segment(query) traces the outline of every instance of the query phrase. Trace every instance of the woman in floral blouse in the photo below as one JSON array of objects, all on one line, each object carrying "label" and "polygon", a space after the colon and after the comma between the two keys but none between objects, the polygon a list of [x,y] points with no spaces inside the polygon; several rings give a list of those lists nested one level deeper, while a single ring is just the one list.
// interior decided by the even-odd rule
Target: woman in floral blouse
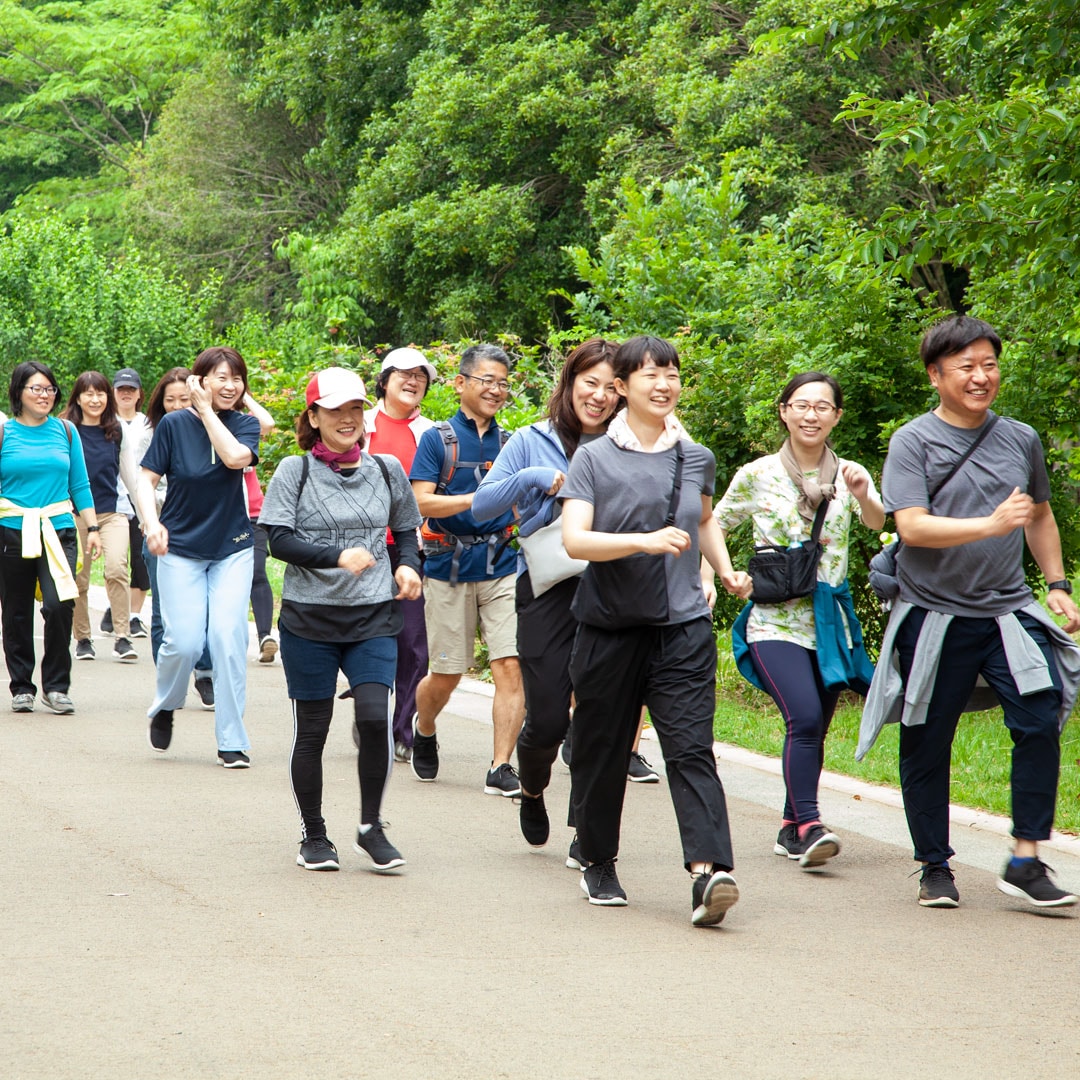
[{"label": "woman in floral blouse", "polygon": [[[740,618],[735,634],[737,650],[744,636],[748,654],[742,667],[747,676],[774,699],[784,720],[783,772],[787,796],[775,853],[798,861],[803,868],[823,865],[840,851],[840,839],[822,824],[816,796],[824,755],[824,741],[841,689],[828,687],[822,673],[814,603],[843,601],[848,645],[862,642],[846,588],[850,523],[854,513],[872,530],[884,524],[884,508],[868,471],[855,462],[838,459],[827,439],[842,416],[842,391],[834,377],[815,371],[793,377],[779,396],[779,419],[788,436],[779,452],[758,459],[740,468],[713,513],[724,535],[748,519],[752,521],[755,546],[787,548],[809,539],[816,510],[823,498],[829,500],[821,536],[823,552],[818,567],[818,591],[813,595],[774,604],[751,604]],[[749,599],[754,587],[749,573],[732,571],[730,565],[718,568],[726,591]]]}]

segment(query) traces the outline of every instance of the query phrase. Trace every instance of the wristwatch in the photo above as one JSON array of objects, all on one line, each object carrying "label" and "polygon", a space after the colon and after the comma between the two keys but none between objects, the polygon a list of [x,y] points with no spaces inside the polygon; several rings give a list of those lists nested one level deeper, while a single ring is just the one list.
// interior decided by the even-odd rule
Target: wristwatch
[{"label": "wristwatch", "polygon": [[94,532],[100,532],[100,525],[92,525],[87,527],[87,533]]},{"label": "wristwatch", "polygon": [[1060,580],[1047,583],[1047,590],[1050,591],[1057,590],[1064,591],[1070,595],[1073,591],[1073,587],[1071,581],[1067,580]]}]

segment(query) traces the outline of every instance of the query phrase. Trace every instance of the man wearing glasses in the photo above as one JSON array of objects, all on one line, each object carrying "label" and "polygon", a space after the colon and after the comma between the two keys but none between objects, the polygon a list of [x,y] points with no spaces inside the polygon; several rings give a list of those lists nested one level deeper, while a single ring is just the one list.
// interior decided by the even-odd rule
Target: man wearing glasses
[{"label": "man wearing glasses", "polygon": [[420,511],[424,515],[425,563],[424,596],[430,671],[417,687],[411,768],[420,781],[435,781],[439,766],[436,720],[464,673],[472,666],[477,626],[486,644],[495,690],[493,705],[493,756],[484,787],[484,793],[512,797],[520,793],[520,784],[510,760],[524,718],[524,696],[517,656],[515,596],[516,554],[508,542],[513,513],[488,521],[478,521],[470,511],[475,491],[501,449],[505,438],[494,418],[509,396],[509,359],[501,348],[487,343],[469,347],[462,355],[454,385],[461,407],[447,424],[423,433],[409,474]]}]

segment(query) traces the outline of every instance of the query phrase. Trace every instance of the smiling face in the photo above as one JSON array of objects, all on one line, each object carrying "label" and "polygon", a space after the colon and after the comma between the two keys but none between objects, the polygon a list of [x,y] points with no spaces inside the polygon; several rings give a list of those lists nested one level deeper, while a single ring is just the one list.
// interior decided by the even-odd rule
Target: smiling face
[{"label": "smiling face", "polygon": [[486,359],[478,362],[468,375],[460,373],[455,377],[455,389],[459,396],[462,411],[473,420],[490,421],[507,400],[509,389],[507,382],[509,368],[495,360]]},{"label": "smiling face", "polygon": [[204,378],[203,383],[205,389],[212,394],[212,407],[219,412],[228,411],[237,407],[243,398],[245,390],[244,379],[238,374],[234,374],[230,366],[226,361],[222,361]]},{"label": "smiling face", "polygon": [[603,361],[579,373],[574,380],[571,392],[571,405],[584,434],[596,434],[604,430],[607,422],[613,414],[619,398],[615,389],[613,368],[610,363]]},{"label": "smiling face", "polygon": [[162,407],[166,413],[177,411],[187,408],[191,405],[190,393],[186,381],[177,381],[169,384],[164,390],[162,398]]},{"label": "smiling face", "polygon": [[836,409],[834,392],[831,386],[824,382],[810,382],[798,387],[787,402],[780,405],[781,420],[788,431],[792,445],[810,451],[820,451],[842,414],[842,410]]},{"label": "smiling face", "polygon": [[392,369],[389,373],[385,389],[384,404],[387,414],[396,419],[404,419],[420,406],[428,385],[428,375],[422,367],[403,370]]},{"label": "smiling face", "polygon": [[647,356],[641,367],[631,372],[626,382],[617,378],[613,381],[618,394],[626,399],[628,418],[638,419],[650,424],[661,423],[674,409],[681,393],[680,370],[673,364],[661,367],[656,365],[651,356]]},{"label": "smiling face", "polygon": [[35,426],[43,423],[52,410],[56,399],[55,388],[47,376],[39,372],[34,372],[25,383],[20,396],[21,406],[20,419],[27,423]]},{"label": "smiling face", "polygon": [[945,356],[926,368],[931,383],[939,394],[940,404],[934,411],[944,421],[958,427],[973,428],[981,426],[991,405],[996,397],[1000,386],[1000,370],[994,348],[989,340],[982,337],[956,353]]},{"label": "smiling face", "polygon": [[108,405],[108,391],[92,386],[79,394],[78,403],[83,415],[83,423],[90,426],[96,426],[101,423],[101,419]]},{"label": "smiling face", "polygon": [[351,401],[336,409],[317,407],[308,410],[308,419],[312,428],[318,432],[319,440],[330,450],[335,453],[343,453],[354,447],[364,434],[364,403],[360,401]]}]

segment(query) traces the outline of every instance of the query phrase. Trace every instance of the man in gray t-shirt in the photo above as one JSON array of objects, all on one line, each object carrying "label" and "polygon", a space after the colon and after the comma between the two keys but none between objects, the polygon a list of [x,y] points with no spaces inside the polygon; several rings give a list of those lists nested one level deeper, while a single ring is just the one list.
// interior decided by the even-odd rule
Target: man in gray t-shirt
[{"label": "man in gray t-shirt", "polygon": [[[952,741],[959,718],[979,675],[997,692],[1013,742],[1012,787],[1014,854],[997,885],[1002,891],[1041,907],[1074,905],[1078,898],[1056,887],[1038,856],[1038,841],[1049,838],[1054,816],[1060,755],[1058,715],[1063,695],[1049,630],[1040,620],[1024,578],[1022,557],[1025,540],[1048,583],[1047,607],[1065,620],[1067,634],[1080,628],[1080,616],[1065,575],[1058,529],[1049,504],[1049,484],[1040,440],[1028,425],[994,415],[990,409],[1000,386],[1000,338],[987,323],[963,315],[937,322],[924,336],[920,350],[929,378],[941,399],[937,408],[900,428],[891,439],[881,487],[886,511],[893,513],[903,544],[897,561],[901,600],[893,620],[903,620],[895,632],[896,655],[905,684],[915,671],[935,671],[925,724],[902,724],[900,739],[900,778],[916,858],[924,864],[918,903],[930,907],[956,907],[958,895],[949,864],[949,778]],[[1016,676],[1026,667],[1043,669],[1042,689],[1021,693]],[[878,669],[881,676],[892,657],[882,656]],[[950,478],[949,473],[969,450],[970,455]]]}]

